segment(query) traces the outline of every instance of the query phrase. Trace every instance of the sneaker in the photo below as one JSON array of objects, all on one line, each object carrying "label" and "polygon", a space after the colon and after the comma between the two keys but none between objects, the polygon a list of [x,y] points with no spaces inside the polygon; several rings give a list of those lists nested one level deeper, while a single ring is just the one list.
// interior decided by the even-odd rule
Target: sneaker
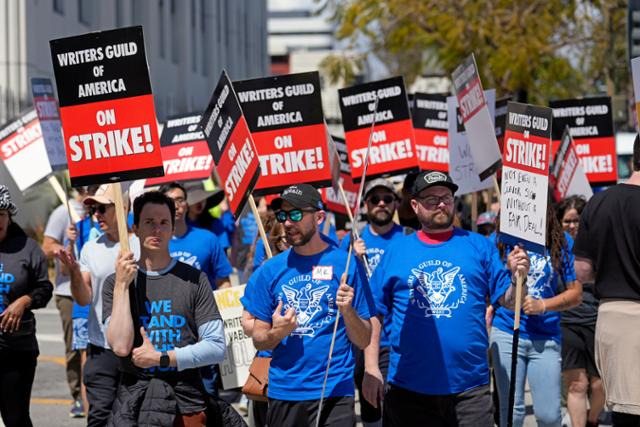
[{"label": "sneaker", "polygon": [[75,400],[73,403],[69,413],[69,416],[73,418],[80,418],[85,417],[85,413],[82,401],[80,400]]}]

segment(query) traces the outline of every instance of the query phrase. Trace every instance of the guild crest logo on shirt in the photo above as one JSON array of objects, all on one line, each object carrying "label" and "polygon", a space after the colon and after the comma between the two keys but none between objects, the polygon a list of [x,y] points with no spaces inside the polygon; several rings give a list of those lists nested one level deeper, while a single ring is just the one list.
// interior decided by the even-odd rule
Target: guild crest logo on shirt
[{"label": "guild crest logo on shirt", "polygon": [[434,183],[435,182],[447,181],[447,179],[446,175],[440,172],[432,172],[424,176],[424,181],[428,184]]},{"label": "guild crest logo on shirt", "polygon": [[196,255],[194,255],[189,252],[181,251],[177,251],[170,254],[172,258],[176,258],[179,261],[186,264],[191,266],[201,271],[201,266],[198,260]]},{"label": "guild crest logo on shirt", "polygon": [[451,318],[454,312],[460,305],[465,303],[467,298],[467,289],[466,280],[460,272],[460,268],[446,261],[430,260],[420,264],[417,268],[412,268],[408,281],[410,289],[410,302],[425,312],[425,317],[442,317]]},{"label": "guild crest logo on shirt", "polygon": [[[330,288],[329,284],[318,286],[317,280],[307,283],[301,287],[297,288],[291,285],[283,285],[282,288],[284,294],[283,305],[284,309],[292,308],[296,311],[298,327],[290,334],[293,336],[313,336],[318,328],[330,322],[335,311],[332,307],[331,300],[327,305],[329,309],[323,308],[322,299]],[[310,279],[309,274],[305,277]],[[294,281],[294,278],[290,283]]]},{"label": "guild crest logo on shirt", "polygon": [[[528,293],[532,298],[537,299],[543,298],[545,295],[549,295],[551,291],[551,274],[547,275],[547,280],[542,280],[547,274],[546,268],[550,263],[551,260],[549,256],[542,256],[538,254],[529,252],[530,262],[530,268],[527,277],[527,285]],[[548,292],[544,292],[548,288]]]},{"label": "guild crest logo on shirt", "polygon": [[375,270],[379,263],[383,254],[385,250],[377,248],[367,248],[366,253],[367,258],[367,262],[371,272],[375,271]]}]

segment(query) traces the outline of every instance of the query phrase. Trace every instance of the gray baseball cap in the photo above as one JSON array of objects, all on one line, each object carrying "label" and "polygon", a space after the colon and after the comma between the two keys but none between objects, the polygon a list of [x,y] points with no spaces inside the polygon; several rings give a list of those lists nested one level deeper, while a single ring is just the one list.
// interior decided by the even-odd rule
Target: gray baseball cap
[{"label": "gray baseball cap", "polygon": [[366,200],[370,192],[376,188],[384,188],[388,190],[393,193],[396,198],[398,198],[395,188],[392,182],[387,179],[381,178],[377,178],[366,184],[364,193],[363,197],[365,201]]}]

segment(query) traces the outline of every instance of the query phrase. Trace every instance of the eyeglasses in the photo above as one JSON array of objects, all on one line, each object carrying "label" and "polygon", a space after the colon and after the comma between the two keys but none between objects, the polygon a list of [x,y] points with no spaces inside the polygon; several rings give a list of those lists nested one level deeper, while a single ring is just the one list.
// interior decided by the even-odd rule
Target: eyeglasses
[{"label": "eyeglasses", "polygon": [[437,207],[440,203],[444,203],[446,205],[451,205],[454,201],[454,197],[450,195],[440,197],[436,196],[417,197],[417,199],[421,201],[426,205],[432,207]]},{"label": "eyeglasses", "polygon": [[276,213],[276,220],[280,223],[286,223],[287,217],[293,222],[297,222],[301,221],[305,212],[314,212],[314,210],[308,210],[294,209],[289,211],[281,210]]},{"label": "eyeglasses", "polygon": [[187,203],[187,201],[186,199],[181,197],[176,197],[178,198],[172,198],[172,201],[173,199],[175,205],[183,205]]},{"label": "eyeglasses", "polygon": [[377,195],[373,195],[367,200],[374,205],[377,205],[382,201],[387,205],[391,204],[394,200],[394,196],[388,194],[381,197]]},{"label": "eyeglasses", "polygon": [[101,215],[105,214],[108,207],[113,206],[113,204],[107,204],[109,205],[102,204],[98,204],[93,206],[89,209],[91,215],[95,215],[96,213],[100,213]]}]

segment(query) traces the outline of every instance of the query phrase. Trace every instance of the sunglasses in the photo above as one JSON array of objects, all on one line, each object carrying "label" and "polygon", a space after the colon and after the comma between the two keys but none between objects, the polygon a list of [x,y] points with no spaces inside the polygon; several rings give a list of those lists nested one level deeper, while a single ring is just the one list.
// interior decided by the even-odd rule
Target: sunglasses
[{"label": "sunglasses", "polygon": [[436,207],[440,205],[440,203],[444,203],[446,205],[452,205],[454,201],[454,196],[445,195],[447,196],[440,197],[436,196],[416,197],[417,199],[422,201],[426,205],[432,207]]},{"label": "sunglasses", "polygon": [[374,205],[378,205],[380,201],[385,201],[383,202],[387,205],[391,204],[394,200],[393,196],[388,194],[381,197],[377,195],[373,195],[367,200]]},{"label": "sunglasses", "polygon": [[297,222],[301,221],[305,212],[314,212],[314,210],[308,210],[294,209],[289,211],[281,210],[275,213],[277,222],[282,223],[286,222],[287,217],[293,222]]},{"label": "sunglasses", "polygon": [[105,214],[108,207],[112,206],[112,204],[104,205],[106,204],[99,204],[92,206],[89,210],[91,215],[93,215],[97,213],[99,213],[103,216]]}]

